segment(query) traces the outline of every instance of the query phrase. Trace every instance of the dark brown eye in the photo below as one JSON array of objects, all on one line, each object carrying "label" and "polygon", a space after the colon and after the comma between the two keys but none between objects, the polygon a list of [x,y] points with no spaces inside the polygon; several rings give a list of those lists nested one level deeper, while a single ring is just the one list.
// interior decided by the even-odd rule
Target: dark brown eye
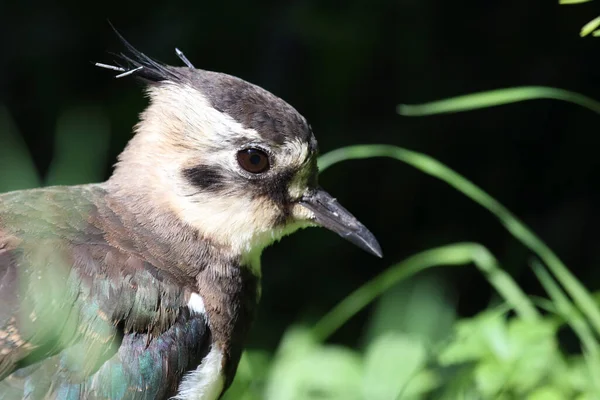
[{"label": "dark brown eye", "polygon": [[267,171],[270,167],[268,155],[261,150],[254,148],[250,148],[239,151],[237,154],[237,159],[240,166],[245,170],[251,173],[258,174]]}]

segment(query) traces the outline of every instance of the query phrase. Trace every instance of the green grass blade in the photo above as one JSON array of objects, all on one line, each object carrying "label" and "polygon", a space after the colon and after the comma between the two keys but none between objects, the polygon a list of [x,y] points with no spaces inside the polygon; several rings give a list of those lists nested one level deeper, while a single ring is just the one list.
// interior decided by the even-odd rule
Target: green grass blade
[{"label": "green grass blade", "polygon": [[5,108],[0,105],[0,193],[15,190],[26,189],[40,186],[40,179],[35,166],[27,148],[23,140]]},{"label": "green grass blade", "polygon": [[592,1],[593,0],[559,0],[559,4],[563,5],[578,4],[584,3]]},{"label": "green grass blade", "polygon": [[580,35],[582,37],[584,37],[595,31],[600,25],[600,16],[597,17],[590,21],[581,28]]},{"label": "green grass blade", "polygon": [[341,161],[377,157],[389,157],[406,163],[420,170],[445,182],[488,210],[499,220],[510,233],[532,251],[543,261],[590,321],[596,333],[600,334],[600,311],[593,298],[586,289],[541,239],[540,239],[521,221],[500,203],[484,191],[462,176],[435,159],[424,154],[391,145],[359,145],[341,148],[330,152],[320,157],[318,166],[323,170]]},{"label": "green grass blade", "polygon": [[[532,268],[538,279],[548,294],[557,310],[558,314],[570,325],[581,341],[584,347],[583,351],[586,355],[586,363],[590,369],[591,376],[600,376],[600,347],[596,339],[587,322],[565,294],[546,269],[539,261],[533,260],[531,264]],[[595,389],[600,393],[600,384],[592,381],[591,384],[595,385]]]},{"label": "green grass blade", "polygon": [[487,248],[481,245],[473,245],[472,252],[473,261],[489,282],[519,316],[524,319],[534,321],[541,317],[537,310],[527,295],[521,289],[511,276],[500,266],[498,261]]},{"label": "green grass blade", "polygon": [[506,88],[469,94],[421,104],[413,105],[402,104],[397,107],[397,111],[400,115],[407,116],[425,116],[446,113],[452,113],[468,111],[530,100],[545,99],[561,100],[582,106],[596,113],[600,114],[600,102],[578,93],[558,88],[539,86],[525,86],[521,87]]},{"label": "green grass blade", "polygon": [[419,272],[432,267],[444,265],[463,265],[474,263],[485,273],[491,283],[521,317],[529,319],[537,319],[539,315],[527,297],[507,273],[499,268],[496,260],[486,248],[476,243],[460,243],[440,247],[419,253],[389,268],[356,290],[343,300],[319,321],[313,328],[313,336],[320,341],[324,341],[343,324],[384,292],[393,286]]}]

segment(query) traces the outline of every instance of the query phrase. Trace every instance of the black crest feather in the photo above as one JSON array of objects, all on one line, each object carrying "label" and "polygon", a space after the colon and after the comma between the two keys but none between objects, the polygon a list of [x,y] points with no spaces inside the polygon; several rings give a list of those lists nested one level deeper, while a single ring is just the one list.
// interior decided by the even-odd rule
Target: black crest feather
[{"label": "black crest feather", "polygon": [[[150,82],[174,81],[176,82],[181,81],[181,75],[173,68],[158,62],[154,60],[138,50],[125,39],[111,24],[112,29],[123,44],[127,52],[122,52],[117,56],[128,64],[126,68],[118,64],[112,65],[100,63],[95,63],[96,66],[120,72],[115,78],[119,78],[131,75]],[[190,68],[194,68],[192,64],[187,59],[180,50],[176,49],[176,53],[181,60]]]}]

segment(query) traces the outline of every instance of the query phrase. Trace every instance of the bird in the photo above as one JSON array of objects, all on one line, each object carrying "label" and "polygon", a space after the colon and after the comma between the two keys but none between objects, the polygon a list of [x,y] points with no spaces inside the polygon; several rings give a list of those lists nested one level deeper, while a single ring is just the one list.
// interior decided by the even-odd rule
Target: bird
[{"label": "bird", "polygon": [[301,228],[316,226],[327,228],[375,256],[382,257],[381,247],[372,233],[318,184],[318,146],[310,124],[295,108],[267,90],[232,75],[195,68],[180,50],[175,49],[184,66],[169,66],[147,56],[120,37],[125,47],[116,65],[96,63],[100,67],[118,71],[118,78],[132,76],[144,84],[149,101],[106,182],[15,191],[0,195],[0,400],[22,399],[220,399],[232,382],[261,296],[261,253],[266,247]]}]

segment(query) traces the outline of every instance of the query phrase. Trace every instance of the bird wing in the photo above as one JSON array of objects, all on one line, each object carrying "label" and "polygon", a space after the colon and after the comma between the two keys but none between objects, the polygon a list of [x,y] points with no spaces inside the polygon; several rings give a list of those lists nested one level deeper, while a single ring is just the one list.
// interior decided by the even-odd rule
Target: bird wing
[{"label": "bird wing", "polygon": [[201,314],[191,315],[185,300],[189,293],[183,284],[141,258],[107,243],[101,230],[89,222],[95,206],[90,197],[103,195],[100,189],[81,187],[63,187],[11,193],[0,196],[0,399],[33,397],[137,399],[146,398],[162,398],[175,392],[177,383],[185,372],[198,365],[208,351],[209,333],[206,317]]}]

